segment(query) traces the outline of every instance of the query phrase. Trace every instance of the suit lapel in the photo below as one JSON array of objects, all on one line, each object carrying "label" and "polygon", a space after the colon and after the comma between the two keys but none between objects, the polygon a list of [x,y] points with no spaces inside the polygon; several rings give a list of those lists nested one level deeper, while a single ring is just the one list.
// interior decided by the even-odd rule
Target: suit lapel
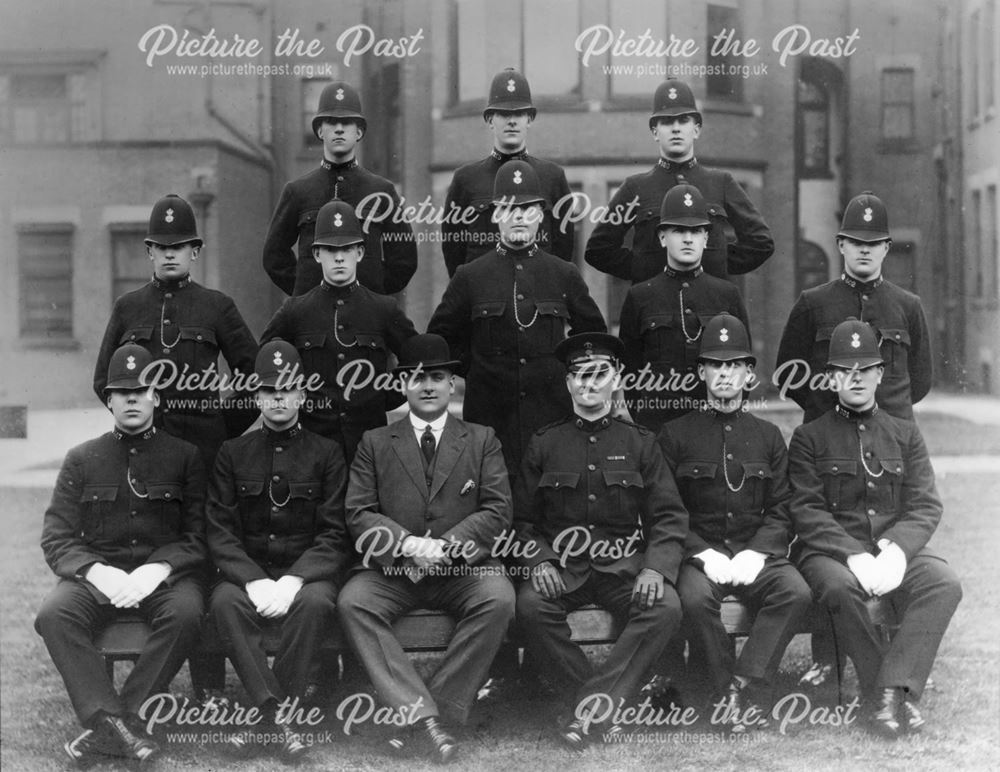
[{"label": "suit lapel", "polygon": [[392,425],[392,437],[393,449],[404,468],[412,480],[415,488],[419,491],[424,499],[428,499],[427,488],[422,457],[409,418],[406,417]]},{"label": "suit lapel", "polygon": [[447,480],[465,449],[467,432],[454,417],[449,415],[445,425],[436,455],[434,473],[428,500],[432,500]]}]

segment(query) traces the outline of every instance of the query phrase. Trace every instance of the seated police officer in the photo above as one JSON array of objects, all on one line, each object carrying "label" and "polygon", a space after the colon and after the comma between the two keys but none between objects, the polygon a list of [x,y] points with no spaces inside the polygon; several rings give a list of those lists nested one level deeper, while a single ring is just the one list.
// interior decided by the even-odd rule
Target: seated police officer
[{"label": "seated police officer", "polygon": [[[514,613],[514,591],[492,549],[510,523],[510,492],[500,444],[491,428],[459,420],[447,412],[458,362],[451,359],[447,342],[436,334],[415,335],[404,344],[397,373],[404,377],[409,414],[394,424],[364,433],[351,469],[346,504],[348,526],[361,559],[337,602],[346,635],[394,720],[414,731],[391,738],[390,747],[397,752],[421,747],[439,763],[453,759],[458,744],[441,723],[465,724]],[[394,621],[415,608],[443,609],[456,619],[457,626],[438,670],[425,684],[392,631]]]},{"label": "seated police officer", "polygon": [[[837,388],[838,404],[823,416],[794,430],[789,450],[789,473],[792,486],[791,513],[802,547],[798,567],[818,600],[830,613],[837,643],[854,662],[863,696],[872,704],[870,719],[872,730],[890,737],[920,730],[925,722],[917,706],[939,645],[962,594],[958,577],[945,561],[927,547],[943,513],[926,447],[915,423],[894,417],[879,408],[874,395],[885,370],[875,331],[865,322],[849,319],[837,325],[832,334],[827,364]],[[887,599],[900,626],[887,647],[869,617],[865,602],[874,596]]]},{"label": "seated police officer", "polygon": [[[708,392],[705,407],[666,424],[658,439],[691,518],[678,585],[691,652],[690,672],[697,661],[706,672],[690,674],[707,685],[714,700],[725,699],[733,731],[745,731],[765,710],[782,655],[812,601],[808,586],[786,557],[792,530],[788,512],[787,450],[778,427],[745,411],[744,388],[751,384],[756,358],[752,355],[747,330],[737,317],[721,313],[707,324],[701,339],[698,373]],[[754,624],[738,658],[720,617],[721,601],[732,593],[754,610]],[[748,710],[752,705],[765,706],[754,714]]]},{"label": "seated police officer", "polygon": [[[573,717],[561,719],[559,738],[573,749],[583,748],[594,725],[606,724],[606,708],[632,696],[681,621],[680,603],[675,588],[688,518],[670,472],[650,430],[612,416],[612,396],[617,387],[623,351],[621,340],[603,333],[584,333],[562,341],[554,354],[567,367],[566,386],[573,400],[574,415],[537,431],[528,446],[517,488],[516,523],[523,563],[531,568],[531,579],[519,587],[517,612],[527,645],[572,699]],[[626,624],[602,667],[594,668],[578,645],[571,641],[567,613],[589,603],[599,604]]]},{"label": "seated police officer", "polygon": [[[311,701],[319,685],[311,683],[310,673],[316,672],[321,645],[335,623],[335,604],[339,579],[352,554],[344,522],[343,501],[346,485],[346,469],[339,444],[301,428],[298,408],[304,398],[301,363],[294,345],[279,339],[263,345],[256,360],[257,400],[263,419],[262,428],[222,444],[210,485],[207,509],[207,540],[213,560],[222,578],[212,591],[210,613],[227,651],[252,702],[281,736],[281,753],[293,758],[307,749],[287,718],[292,699]],[[269,668],[262,636],[269,622],[280,625],[281,635],[273,669]],[[231,742],[238,747],[245,745],[245,738],[236,734]],[[281,716],[277,712],[283,701],[286,706]]]},{"label": "seated police officer", "polygon": [[[202,586],[196,578],[204,562],[203,515],[205,476],[198,448],[153,427],[153,414],[160,397],[152,388],[144,387],[140,376],[153,359],[144,347],[127,343],[111,355],[104,394],[115,421],[113,430],[70,450],[61,468],[51,502],[45,514],[41,544],[46,560],[60,580],[38,612],[35,624],[65,684],[77,716],[86,731],[63,747],[74,762],[83,763],[103,755],[148,762],[159,747],[134,721],[147,697],[165,691],[199,636],[203,607]],[[141,615],[152,628],[147,642],[118,695],[94,641],[96,633],[122,612]]]}]

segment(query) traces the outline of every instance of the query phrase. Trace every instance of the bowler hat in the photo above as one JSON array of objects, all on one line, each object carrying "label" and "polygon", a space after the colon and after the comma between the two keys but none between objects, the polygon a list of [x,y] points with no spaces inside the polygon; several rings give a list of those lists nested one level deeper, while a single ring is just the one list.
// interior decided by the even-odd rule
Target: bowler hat
[{"label": "bowler hat", "polygon": [[413,335],[403,343],[398,365],[393,370],[397,373],[413,370],[419,368],[425,372],[437,369],[444,369],[454,372],[460,367],[461,362],[451,358],[451,353],[447,341],[441,336],[431,333]]}]

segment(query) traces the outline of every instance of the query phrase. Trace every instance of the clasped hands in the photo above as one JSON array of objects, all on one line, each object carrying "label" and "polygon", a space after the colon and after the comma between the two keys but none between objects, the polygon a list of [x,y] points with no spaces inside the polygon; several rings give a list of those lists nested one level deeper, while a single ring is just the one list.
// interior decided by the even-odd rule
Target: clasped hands
[{"label": "clasped hands", "polygon": [[899,588],[906,570],[907,560],[905,554],[899,546],[892,542],[884,539],[878,542],[880,553],[876,556],[866,552],[852,555],[847,558],[847,566],[857,579],[862,588],[870,595],[879,597]]},{"label": "clasped hands", "polygon": [[266,578],[248,582],[245,586],[247,593],[257,612],[262,616],[269,619],[278,618],[286,615],[303,583],[303,578],[292,575],[286,575],[276,580]]},{"label": "clasped hands", "polygon": [[163,562],[143,564],[130,572],[102,563],[94,563],[87,571],[85,579],[109,599],[112,605],[118,608],[135,608],[159,586],[171,573],[170,564]]},{"label": "clasped hands", "polygon": [[739,552],[731,558],[714,549],[708,549],[694,556],[702,561],[706,576],[712,581],[718,584],[725,584],[737,586],[753,584],[763,567],[767,556],[757,551],[746,549]]}]

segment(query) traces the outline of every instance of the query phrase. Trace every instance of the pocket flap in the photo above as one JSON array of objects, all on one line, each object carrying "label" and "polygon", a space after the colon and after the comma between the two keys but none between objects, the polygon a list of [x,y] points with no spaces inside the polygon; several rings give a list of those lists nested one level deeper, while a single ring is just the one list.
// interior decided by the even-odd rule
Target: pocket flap
[{"label": "pocket flap", "polygon": [[138,342],[150,340],[152,336],[153,326],[143,326],[131,328],[125,331],[118,341],[119,345],[130,342]]},{"label": "pocket flap", "polygon": [[539,483],[539,488],[567,488],[574,489],[576,488],[580,477],[580,473],[546,472],[541,475]]},{"label": "pocket flap", "polygon": [[536,301],[536,308],[539,314],[545,316],[553,316],[568,319],[569,315],[567,307],[565,303],[561,301]]},{"label": "pocket flap", "polygon": [[883,470],[892,474],[902,474],[905,468],[904,463],[902,458],[884,458],[879,461]]},{"label": "pocket flap", "polygon": [[651,316],[644,324],[646,329],[668,328],[677,326],[676,318],[674,315],[664,314]]},{"label": "pocket flap", "polygon": [[879,331],[882,341],[908,346],[910,346],[911,340],[908,330],[904,329],[879,327]]},{"label": "pocket flap", "polygon": [[499,317],[503,315],[506,307],[506,301],[492,301],[474,304],[471,312],[473,319],[480,318],[486,318]]},{"label": "pocket flap", "polygon": [[104,502],[116,500],[119,486],[115,485],[84,485],[80,500],[81,503],[92,502]]},{"label": "pocket flap", "polygon": [[743,464],[744,473],[748,477],[755,477],[761,479],[771,479],[773,476],[773,472],[769,464],[758,462],[747,462]]},{"label": "pocket flap", "polygon": [[297,224],[300,227],[305,224],[311,224],[316,222],[319,209],[313,209],[302,212],[299,216]]},{"label": "pocket flap", "polygon": [[147,493],[150,500],[168,501],[183,500],[183,495],[181,483],[171,482],[164,483],[151,483],[147,485]]},{"label": "pocket flap", "polygon": [[357,333],[355,337],[358,345],[368,348],[375,349],[384,349],[386,348],[384,339],[382,335],[367,333]]},{"label": "pocket flap", "polygon": [[678,465],[676,476],[681,477],[695,479],[714,479],[718,466],[716,462],[684,462]]},{"label": "pocket flap", "polygon": [[637,471],[620,471],[604,470],[603,475],[606,486],[614,486],[644,488],[644,482],[641,474]]},{"label": "pocket flap", "polygon": [[829,341],[835,328],[834,326],[823,326],[818,328],[815,334],[815,341]]},{"label": "pocket flap", "polygon": [[854,459],[838,459],[821,459],[816,462],[818,472],[822,475],[847,475],[852,476],[856,475],[857,463]]},{"label": "pocket flap", "polygon": [[292,499],[303,499],[311,500],[319,498],[320,484],[318,481],[308,481],[306,482],[289,482],[289,494]]},{"label": "pocket flap", "polygon": [[210,328],[203,327],[181,326],[180,331],[180,336],[182,340],[193,340],[197,342],[206,342],[215,345],[216,341],[215,331]]},{"label": "pocket flap", "polygon": [[241,480],[236,480],[235,489],[238,496],[258,496],[263,492],[264,484],[263,480]]},{"label": "pocket flap", "polygon": [[326,338],[326,333],[320,332],[313,332],[299,335],[295,337],[294,345],[299,350],[310,350],[314,348],[323,348]]}]

